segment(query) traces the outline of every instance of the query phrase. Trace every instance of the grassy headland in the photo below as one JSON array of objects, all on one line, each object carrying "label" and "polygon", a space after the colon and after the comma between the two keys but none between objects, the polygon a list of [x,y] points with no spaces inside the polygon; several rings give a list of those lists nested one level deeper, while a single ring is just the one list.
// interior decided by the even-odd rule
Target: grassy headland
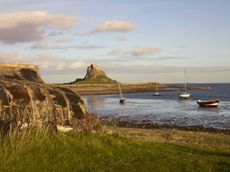
[{"label": "grassy headland", "polygon": [[[68,87],[74,90],[80,94],[83,95],[91,95],[110,94],[119,94],[118,85],[116,84],[111,84],[99,83],[95,84],[91,79],[90,81],[85,81],[83,82],[85,83],[77,84],[54,84],[55,86]],[[174,91],[178,91],[182,90],[182,87],[174,86],[168,86],[165,84],[158,83],[152,82],[148,82],[150,83],[140,83],[132,84],[120,83],[121,88],[123,93],[132,93],[151,92],[155,92],[155,89],[157,83],[159,93],[160,92]],[[189,90],[208,90],[207,88],[201,87],[188,87]],[[87,85],[85,82],[88,82]]]},{"label": "grassy headland", "polygon": [[155,130],[133,129],[111,127],[105,129],[99,133],[51,133],[44,130],[32,130],[19,133],[13,136],[4,138],[1,143],[0,150],[0,160],[1,162],[0,171],[229,171],[230,167],[230,135],[193,132],[187,132],[176,130]]},{"label": "grassy headland", "polygon": [[81,85],[84,84],[100,84],[98,85],[103,84],[116,84],[116,81],[111,79],[106,76],[102,75],[97,75],[96,77],[89,79],[78,79],[76,82],[76,83]]},{"label": "grassy headland", "polygon": [[[63,86],[68,87],[78,92],[79,94],[84,95],[90,95],[109,94],[119,94],[119,92],[118,85],[116,84],[66,84],[62,85],[59,86]],[[141,83],[139,84],[120,84],[121,88],[123,93],[129,93],[146,92],[151,92],[155,91],[155,83]],[[164,85],[162,84],[158,84],[160,90],[164,88]]]},{"label": "grassy headland", "polygon": [[[91,64],[87,69],[87,70],[86,74],[84,78],[77,79],[73,82],[68,83],[64,84],[54,84],[57,86],[61,86],[70,87],[82,95],[86,95],[109,94],[117,94],[119,93],[118,86],[118,81],[114,80],[107,76],[105,72],[95,64]],[[177,91],[183,89],[181,86],[169,86],[155,82],[150,82],[146,83],[142,83],[130,84],[120,83],[121,88],[123,93],[127,93],[148,92],[152,92],[156,90],[156,86],[158,87],[158,91]],[[208,88],[196,88],[188,87],[188,89],[197,90],[204,90]]]}]

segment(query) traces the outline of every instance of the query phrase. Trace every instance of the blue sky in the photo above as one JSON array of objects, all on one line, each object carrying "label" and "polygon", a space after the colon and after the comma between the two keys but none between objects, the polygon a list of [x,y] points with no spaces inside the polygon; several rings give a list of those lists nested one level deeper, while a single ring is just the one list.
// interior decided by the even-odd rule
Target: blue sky
[{"label": "blue sky", "polygon": [[74,80],[78,77],[83,77],[87,66],[91,63],[95,63],[104,68],[109,76],[122,82],[139,82],[156,81],[168,83],[183,82],[183,70],[186,68],[190,82],[230,82],[230,35],[230,1],[226,0],[139,0],[60,0],[57,1],[51,0],[40,1],[36,0],[16,0],[6,1],[0,0],[0,63],[33,63],[39,66],[44,80],[48,82],[66,82]]}]

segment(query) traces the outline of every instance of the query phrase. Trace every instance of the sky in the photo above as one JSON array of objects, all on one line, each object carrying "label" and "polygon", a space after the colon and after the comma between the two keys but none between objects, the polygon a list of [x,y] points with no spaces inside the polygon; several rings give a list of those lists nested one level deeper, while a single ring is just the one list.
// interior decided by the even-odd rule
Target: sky
[{"label": "sky", "polygon": [[217,83],[219,82],[230,83],[230,0],[129,0],[17,0],[0,0],[0,63],[9,63],[32,64],[38,65],[44,81],[51,83],[71,82],[78,78],[83,78],[86,71],[86,67],[93,63],[103,68],[109,77],[119,81],[128,83],[151,82],[155,81],[165,83],[179,83],[184,81],[184,70],[186,70],[189,82],[194,83]]}]

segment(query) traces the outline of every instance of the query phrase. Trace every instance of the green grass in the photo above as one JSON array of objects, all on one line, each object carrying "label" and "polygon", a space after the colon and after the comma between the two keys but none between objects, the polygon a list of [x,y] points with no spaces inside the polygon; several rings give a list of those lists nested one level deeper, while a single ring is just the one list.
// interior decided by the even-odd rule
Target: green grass
[{"label": "green grass", "polygon": [[161,143],[146,141],[135,140],[116,134],[109,135],[101,133],[94,134],[84,133],[83,134],[71,133],[66,134],[60,133],[50,133],[46,131],[32,130],[32,131],[20,133],[10,137],[6,137],[2,142],[0,148],[0,163],[1,161],[0,171],[230,171],[230,150],[211,150],[200,148],[199,147],[172,143]]},{"label": "green grass", "polygon": [[114,84],[118,83],[116,81],[111,79],[104,75],[99,75],[96,77],[91,79],[81,80],[77,81],[76,84]]}]

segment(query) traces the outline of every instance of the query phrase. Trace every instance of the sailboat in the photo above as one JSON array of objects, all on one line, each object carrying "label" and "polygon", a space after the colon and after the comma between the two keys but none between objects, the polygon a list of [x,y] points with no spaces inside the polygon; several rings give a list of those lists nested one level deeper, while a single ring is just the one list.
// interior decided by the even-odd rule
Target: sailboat
[{"label": "sailboat", "polygon": [[185,69],[184,71],[185,75],[184,78],[185,82],[184,80],[184,90],[180,93],[179,97],[183,99],[188,99],[189,98],[191,94],[187,92],[187,86],[188,80],[187,75]]},{"label": "sailboat", "polygon": [[155,85],[155,93],[154,91],[153,96],[161,96],[161,95],[158,91],[158,87],[156,82]]},{"label": "sailboat", "polygon": [[125,99],[122,93],[121,88],[119,82],[118,84],[120,96],[120,101],[119,99],[120,104],[124,104],[125,103]]}]

